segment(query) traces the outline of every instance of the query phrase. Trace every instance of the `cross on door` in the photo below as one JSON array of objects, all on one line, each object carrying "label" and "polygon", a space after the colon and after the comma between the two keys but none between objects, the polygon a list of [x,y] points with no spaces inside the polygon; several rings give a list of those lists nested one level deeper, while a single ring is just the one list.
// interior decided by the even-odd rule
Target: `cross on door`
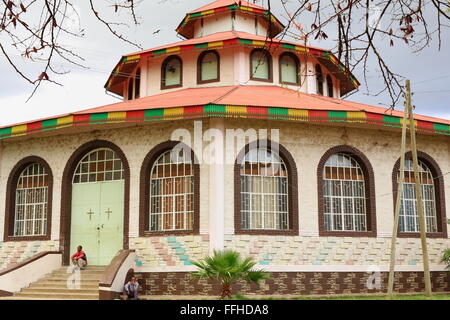
[{"label": "cross on door", "polygon": [[110,215],[112,212],[109,207],[108,210],[105,211],[106,214],[108,214],[108,221],[110,219]]},{"label": "cross on door", "polygon": [[92,214],[94,214],[94,212],[92,210],[91,208],[88,212],[85,213],[89,215],[89,219],[91,222],[92,218]]}]

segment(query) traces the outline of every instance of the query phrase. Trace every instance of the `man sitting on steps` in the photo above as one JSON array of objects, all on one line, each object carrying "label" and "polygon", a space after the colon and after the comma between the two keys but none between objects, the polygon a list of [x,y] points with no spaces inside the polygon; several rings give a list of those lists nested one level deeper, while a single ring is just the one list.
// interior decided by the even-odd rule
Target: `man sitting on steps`
[{"label": "man sitting on steps", "polygon": [[82,270],[86,268],[87,266],[87,257],[84,251],[82,251],[82,247],[80,244],[77,248],[77,252],[73,254],[71,258],[72,260],[73,265],[78,267]]},{"label": "man sitting on steps", "polygon": [[135,276],[132,276],[129,282],[125,284],[124,288],[124,292],[122,297],[121,298],[125,300],[127,299],[130,300],[139,300],[138,296],[138,292],[139,284]]}]

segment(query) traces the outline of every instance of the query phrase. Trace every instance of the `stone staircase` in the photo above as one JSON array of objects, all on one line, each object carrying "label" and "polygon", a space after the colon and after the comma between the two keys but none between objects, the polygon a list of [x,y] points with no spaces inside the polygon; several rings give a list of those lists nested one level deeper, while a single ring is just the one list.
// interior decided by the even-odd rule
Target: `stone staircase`
[{"label": "stone staircase", "polygon": [[63,267],[47,275],[43,278],[33,283],[29,287],[24,288],[13,296],[4,298],[2,299],[25,300],[99,300],[99,293],[98,286],[102,275],[106,268],[106,266],[88,266],[86,270],[81,270],[79,286],[75,287],[73,282],[67,282],[68,278],[72,276],[74,280],[74,274],[68,273],[68,267]]}]

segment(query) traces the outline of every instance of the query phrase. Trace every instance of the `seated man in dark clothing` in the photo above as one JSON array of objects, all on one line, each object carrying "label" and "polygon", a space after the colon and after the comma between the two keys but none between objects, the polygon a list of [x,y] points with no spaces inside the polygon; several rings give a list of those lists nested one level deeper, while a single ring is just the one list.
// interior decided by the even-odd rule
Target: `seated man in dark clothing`
[{"label": "seated man in dark clothing", "polygon": [[138,300],[138,292],[139,284],[137,281],[136,277],[133,276],[128,283],[125,284],[124,289],[124,296],[129,299],[134,300]]},{"label": "seated man in dark clothing", "polygon": [[73,254],[71,258],[72,260],[73,265],[77,266],[81,269],[83,270],[84,269],[87,267],[87,257],[84,251],[82,251],[82,247],[81,245],[77,247],[77,252]]}]

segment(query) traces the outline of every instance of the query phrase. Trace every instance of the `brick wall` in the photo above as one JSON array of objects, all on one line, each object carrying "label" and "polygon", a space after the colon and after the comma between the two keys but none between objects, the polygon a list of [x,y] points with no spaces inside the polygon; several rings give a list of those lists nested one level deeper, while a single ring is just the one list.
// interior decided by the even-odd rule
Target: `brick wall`
[{"label": "brick wall", "polygon": [[[262,281],[260,286],[241,281],[232,287],[233,293],[267,295],[310,295],[343,294],[379,293],[387,292],[388,273],[381,273],[381,289],[368,289],[367,284],[370,274],[363,272],[272,272],[271,279]],[[136,273],[142,288],[141,294],[152,295],[218,295],[220,291],[220,286],[208,280],[193,278],[191,273],[185,272],[156,272],[152,273]],[[395,291],[402,293],[424,292],[423,272],[397,272],[395,282]],[[450,292],[450,272],[431,272],[433,292]]]}]

